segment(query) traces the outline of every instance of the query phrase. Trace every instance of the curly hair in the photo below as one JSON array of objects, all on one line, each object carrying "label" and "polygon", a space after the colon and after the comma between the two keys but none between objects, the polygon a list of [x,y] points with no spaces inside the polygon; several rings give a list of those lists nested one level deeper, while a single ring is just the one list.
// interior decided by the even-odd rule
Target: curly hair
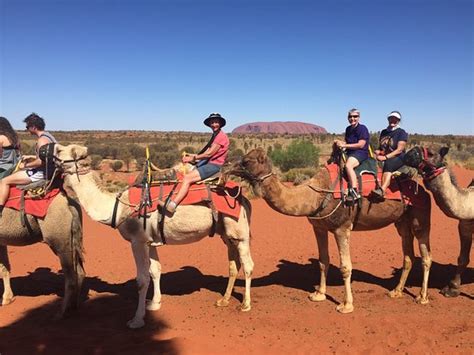
[{"label": "curly hair", "polygon": [[33,126],[42,131],[45,129],[45,123],[44,119],[37,114],[36,113],[32,113],[26,117],[23,121],[24,122],[25,122],[27,126]]},{"label": "curly hair", "polygon": [[16,148],[19,147],[19,141],[18,136],[16,132],[12,127],[10,123],[7,118],[4,117],[0,117],[0,135],[3,135],[7,137],[10,142],[12,146]]}]

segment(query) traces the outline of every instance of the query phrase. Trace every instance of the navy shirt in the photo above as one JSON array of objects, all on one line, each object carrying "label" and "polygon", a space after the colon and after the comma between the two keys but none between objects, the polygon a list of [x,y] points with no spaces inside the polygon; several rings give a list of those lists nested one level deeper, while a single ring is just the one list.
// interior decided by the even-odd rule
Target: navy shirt
[{"label": "navy shirt", "polygon": [[365,140],[366,142],[363,148],[346,148],[347,152],[349,156],[354,155],[354,154],[364,159],[368,158],[368,151],[370,136],[367,127],[359,123],[356,127],[348,126],[345,132],[345,139],[346,143],[351,144],[358,143],[359,140]]},{"label": "navy shirt", "polygon": [[[379,149],[383,151],[385,155],[395,151],[398,145],[398,142],[403,141],[407,142],[408,138],[407,132],[401,128],[398,128],[394,130],[383,129],[380,135],[379,142]],[[403,156],[405,151],[403,151],[399,156]]]}]

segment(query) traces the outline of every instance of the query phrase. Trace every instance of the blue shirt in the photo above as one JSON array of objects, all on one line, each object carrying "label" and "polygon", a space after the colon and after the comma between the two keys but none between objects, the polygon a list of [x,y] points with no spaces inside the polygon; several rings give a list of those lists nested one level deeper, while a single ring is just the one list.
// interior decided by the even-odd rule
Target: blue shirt
[{"label": "blue shirt", "polygon": [[357,143],[361,140],[365,140],[366,142],[363,148],[346,148],[347,152],[349,156],[355,154],[361,157],[366,158],[368,157],[368,151],[370,136],[367,127],[359,123],[356,127],[348,126],[345,132],[345,139],[346,143],[351,144]]},{"label": "blue shirt", "polygon": [[[394,151],[397,147],[399,142],[403,141],[407,142],[408,138],[407,132],[401,128],[398,128],[394,130],[385,129],[381,132],[379,140],[379,149],[383,151],[385,155],[390,153]],[[398,156],[403,156],[405,152],[404,151]]]}]

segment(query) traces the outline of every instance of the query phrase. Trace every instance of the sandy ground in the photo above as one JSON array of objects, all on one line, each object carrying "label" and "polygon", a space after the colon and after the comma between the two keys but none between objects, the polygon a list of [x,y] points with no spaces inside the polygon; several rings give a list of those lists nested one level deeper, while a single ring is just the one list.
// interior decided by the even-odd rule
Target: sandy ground
[{"label": "sandy ground", "polygon": [[[432,214],[432,249],[433,261],[429,286],[430,304],[418,305],[414,301],[421,284],[420,258],[416,263],[408,280],[405,297],[393,300],[386,293],[398,283],[402,263],[401,242],[393,226],[371,232],[354,232],[351,245],[353,268],[352,284],[356,311],[350,314],[338,314],[334,309],[343,297],[342,279],[338,270],[339,260],[334,240],[330,240],[331,264],[327,302],[317,303],[309,302],[308,295],[319,281],[316,244],[311,228],[306,219],[289,217],[273,212],[263,200],[253,200],[252,253],[255,264],[252,292],[252,310],[244,314],[237,310],[244,291],[243,279],[238,280],[230,307],[217,309],[213,304],[225,290],[227,269],[226,249],[219,237],[208,238],[196,244],[158,248],[164,271],[162,278],[163,305],[160,311],[146,313],[147,326],[139,330],[128,330],[124,324],[134,314],[137,296],[134,278],[135,268],[129,244],[114,230],[85,218],[84,239],[87,276],[84,287],[88,295],[78,312],[67,319],[56,321],[51,317],[59,308],[63,291],[63,280],[56,257],[45,244],[9,248],[12,267],[12,286],[17,296],[15,302],[0,309],[0,355],[19,354],[109,354],[162,353],[181,354],[260,353],[264,354],[349,353],[377,354],[390,352],[409,353],[459,353],[472,354],[474,350],[474,271],[472,265],[463,276],[462,295],[451,300],[438,293],[453,273],[459,249],[456,220],[446,218],[435,205]],[[474,176],[474,172],[454,167],[460,185],[465,186]]]}]

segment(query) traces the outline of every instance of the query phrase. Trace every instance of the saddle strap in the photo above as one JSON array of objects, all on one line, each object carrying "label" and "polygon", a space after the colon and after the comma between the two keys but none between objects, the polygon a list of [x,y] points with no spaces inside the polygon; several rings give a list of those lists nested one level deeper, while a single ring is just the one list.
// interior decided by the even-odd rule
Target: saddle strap
[{"label": "saddle strap", "polygon": [[211,189],[209,185],[206,185],[207,195],[208,193],[207,199],[210,209],[211,207],[212,217],[213,222],[209,236],[212,237],[215,235],[218,216],[218,212],[213,201]]},{"label": "saddle strap", "polygon": [[25,212],[25,190],[23,190],[21,191],[20,200],[20,218],[22,227],[26,227],[27,228],[29,233],[32,234],[33,232],[32,228]]}]

